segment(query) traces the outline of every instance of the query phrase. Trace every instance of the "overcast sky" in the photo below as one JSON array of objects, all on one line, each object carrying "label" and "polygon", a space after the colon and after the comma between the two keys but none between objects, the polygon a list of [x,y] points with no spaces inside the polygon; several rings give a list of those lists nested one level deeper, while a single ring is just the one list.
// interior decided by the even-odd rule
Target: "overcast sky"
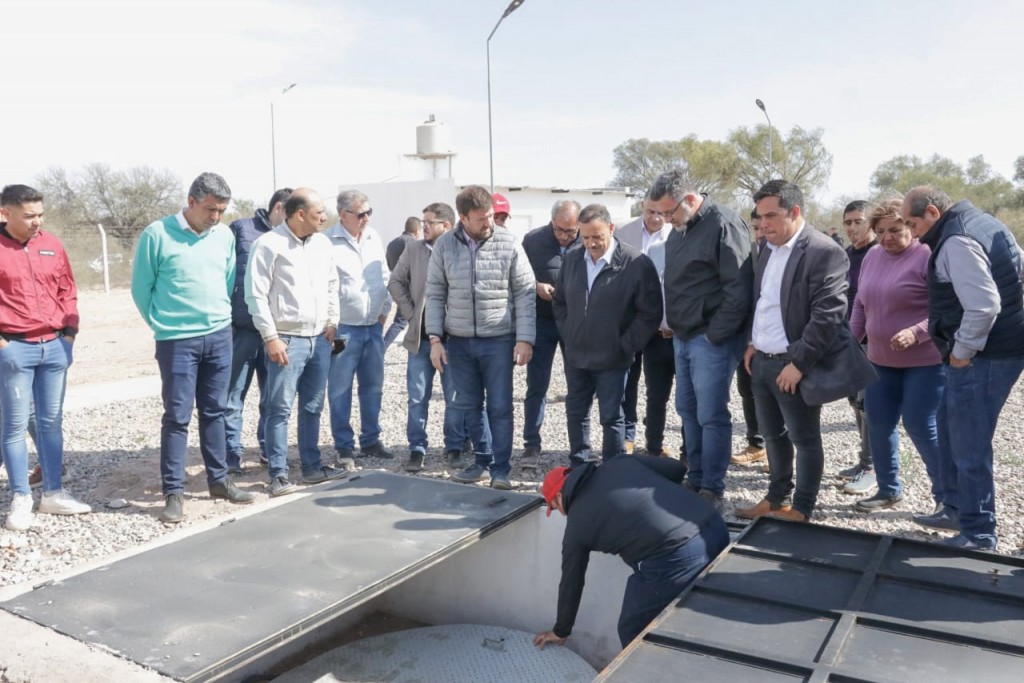
[{"label": "overcast sky", "polygon": [[[341,183],[382,181],[398,174],[400,155],[415,152],[415,127],[433,113],[453,130],[456,182],[488,182],[485,40],[508,0],[4,0],[0,13],[3,146],[0,150],[0,183],[29,182],[48,166],[77,168],[89,162],[166,167],[188,182],[203,169],[222,173],[238,196],[264,203],[272,191],[269,103],[275,101],[278,184],[312,186],[331,196]],[[1015,1],[836,1],[528,0],[501,25],[491,44],[496,183],[572,187],[604,186],[613,178],[612,149],[630,137],[722,139],[731,129],[765,122],[753,100],[761,98],[778,129],[821,127],[835,162],[829,187],[821,199],[863,193],[877,164],[898,154],[942,154],[960,162],[982,153],[998,173],[1011,177],[1013,160],[1024,152],[1024,11]]]}]

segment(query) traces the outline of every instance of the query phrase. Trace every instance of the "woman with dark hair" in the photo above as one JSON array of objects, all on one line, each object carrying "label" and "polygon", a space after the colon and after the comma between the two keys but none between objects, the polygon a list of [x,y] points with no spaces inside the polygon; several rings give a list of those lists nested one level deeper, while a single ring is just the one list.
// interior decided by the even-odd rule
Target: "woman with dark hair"
[{"label": "woman with dark hair", "polygon": [[859,289],[853,307],[850,324],[857,340],[867,340],[867,355],[878,372],[879,380],[866,388],[865,402],[871,451],[876,473],[878,489],[875,495],[855,502],[858,511],[869,512],[892,507],[904,499],[899,475],[899,444],[898,425],[902,417],[905,429],[921,456],[930,479],[933,498],[939,499],[937,413],[944,386],[944,366],[928,332],[927,268],[931,250],[916,239],[900,217],[901,197],[882,202],[871,214],[870,225],[880,244],[868,252],[862,264]]}]

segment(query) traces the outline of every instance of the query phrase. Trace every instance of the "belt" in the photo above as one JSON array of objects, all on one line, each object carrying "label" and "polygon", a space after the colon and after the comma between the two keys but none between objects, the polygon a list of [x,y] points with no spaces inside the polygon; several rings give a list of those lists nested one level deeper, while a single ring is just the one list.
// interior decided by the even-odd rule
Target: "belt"
[{"label": "belt", "polygon": [[48,342],[58,338],[64,336],[63,331],[59,330],[40,334],[12,333],[0,332],[0,335],[10,341],[19,341],[36,344]]},{"label": "belt", "polygon": [[791,361],[792,357],[788,352],[776,353],[770,353],[757,350],[756,353],[764,358],[770,359],[774,359],[787,361]]}]

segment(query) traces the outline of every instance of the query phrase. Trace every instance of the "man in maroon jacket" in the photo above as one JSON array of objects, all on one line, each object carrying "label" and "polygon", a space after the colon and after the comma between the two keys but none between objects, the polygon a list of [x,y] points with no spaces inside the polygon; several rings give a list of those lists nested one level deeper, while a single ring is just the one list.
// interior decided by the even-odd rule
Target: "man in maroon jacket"
[{"label": "man in maroon jacket", "polygon": [[43,477],[43,492],[38,511],[53,514],[79,514],[92,511],[89,506],[75,499],[61,487],[61,474],[63,457],[62,406],[67,370],[72,361],[72,347],[78,328],[77,292],[68,258],[60,240],[43,229],[43,195],[27,185],[8,185],[0,194],[0,406],[2,410],[0,441],[12,493],[12,502],[5,524],[8,529],[22,531],[33,525],[33,499],[29,485],[25,436],[34,400],[36,416],[36,440]]}]

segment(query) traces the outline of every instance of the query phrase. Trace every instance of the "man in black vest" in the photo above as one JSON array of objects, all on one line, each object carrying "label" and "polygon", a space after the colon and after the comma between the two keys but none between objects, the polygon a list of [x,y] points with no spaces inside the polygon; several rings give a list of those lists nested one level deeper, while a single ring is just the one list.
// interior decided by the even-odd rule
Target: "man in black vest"
[{"label": "man in black vest", "polygon": [[1024,296],[1021,291],[1024,265],[1018,245],[1006,226],[965,200],[954,204],[944,192],[930,185],[912,189],[904,199],[900,216],[917,238],[932,249],[928,275],[930,335],[947,363],[946,387],[938,414],[940,464],[944,506],[931,515],[914,517],[917,524],[960,532],[942,543],[960,548],[994,550],[997,544],[993,475],[993,437],[1000,411],[1024,367]]}]

